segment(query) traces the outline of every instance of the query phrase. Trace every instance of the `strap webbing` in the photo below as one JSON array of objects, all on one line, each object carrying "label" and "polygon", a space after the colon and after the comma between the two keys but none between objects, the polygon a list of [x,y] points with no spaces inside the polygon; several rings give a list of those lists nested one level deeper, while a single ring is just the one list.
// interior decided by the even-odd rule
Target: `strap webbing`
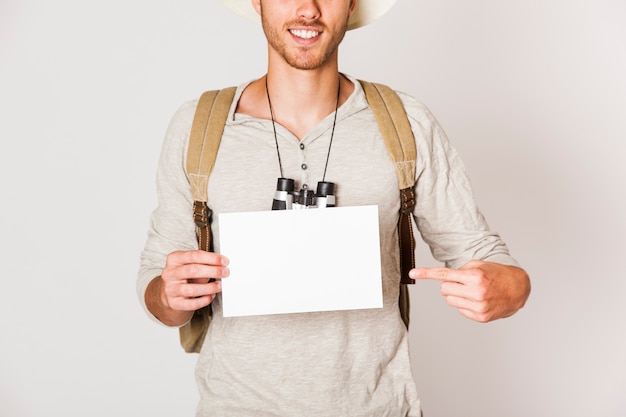
[{"label": "strap webbing", "polygon": [[378,123],[379,128],[384,139],[397,171],[400,190],[415,186],[415,170],[417,153],[412,130],[403,105],[396,93],[386,85],[360,81],[364,90],[368,101]]},{"label": "strap webbing", "polygon": [[215,162],[225,123],[236,90],[235,86],[224,89],[204,92],[198,102],[190,135],[186,165],[192,193],[194,200],[194,219],[197,229],[199,249],[208,251],[212,249],[210,221],[211,223],[212,212],[206,203],[208,199],[208,180]]},{"label": "strap webbing", "polygon": [[397,172],[401,203],[398,227],[398,233],[400,250],[401,284],[412,284],[416,282],[408,276],[408,272],[415,267],[415,259],[414,254],[415,242],[412,224],[412,212],[415,206],[415,199],[414,190],[417,153],[413,133],[402,102],[394,91],[386,85],[360,81],[364,90],[368,101],[378,123],[379,128],[384,139]]},{"label": "strap webbing", "polygon": [[[207,251],[212,251],[211,225],[212,210],[207,206],[208,196],[208,180],[215,162],[229,110],[233,100],[236,88],[230,87],[219,91],[207,91],[199,99],[192,125],[189,141],[186,164],[186,169],[189,180],[194,201],[193,215],[197,230],[198,248]],[[187,353],[199,353],[212,319],[212,310],[210,305],[194,312],[191,321],[179,328],[180,342]]]},{"label": "strap webbing", "polygon": [[207,201],[208,179],[213,168],[223,132],[225,123],[236,90],[235,86],[224,89],[216,91],[208,91],[202,94],[199,100],[194,118],[190,135],[186,165],[187,171],[191,185],[194,201]]}]

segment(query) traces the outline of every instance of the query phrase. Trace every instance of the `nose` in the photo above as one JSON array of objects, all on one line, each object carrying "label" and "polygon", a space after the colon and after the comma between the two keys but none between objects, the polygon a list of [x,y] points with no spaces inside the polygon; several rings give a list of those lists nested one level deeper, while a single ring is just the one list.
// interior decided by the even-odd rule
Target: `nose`
[{"label": "nose", "polygon": [[299,19],[314,20],[319,19],[321,12],[317,0],[300,0],[298,3],[297,12],[297,16]]}]

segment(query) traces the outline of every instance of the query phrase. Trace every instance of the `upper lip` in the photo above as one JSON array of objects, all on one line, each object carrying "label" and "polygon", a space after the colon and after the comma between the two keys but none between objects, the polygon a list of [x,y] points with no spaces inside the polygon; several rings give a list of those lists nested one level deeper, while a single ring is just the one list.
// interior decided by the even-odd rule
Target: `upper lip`
[{"label": "upper lip", "polygon": [[298,20],[293,22],[288,27],[290,31],[296,30],[313,31],[321,33],[323,30],[322,25],[318,22],[312,21]]}]

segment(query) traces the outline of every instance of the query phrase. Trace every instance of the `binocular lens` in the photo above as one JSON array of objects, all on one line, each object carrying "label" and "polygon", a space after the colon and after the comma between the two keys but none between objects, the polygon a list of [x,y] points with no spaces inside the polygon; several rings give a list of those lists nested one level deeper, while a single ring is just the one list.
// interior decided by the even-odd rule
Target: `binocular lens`
[{"label": "binocular lens", "polygon": [[334,195],[334,183],[330,182],[324,182],[318,182],[316,195],[321,197],[325,197],[330,195]]},{"label": "binocular lens", "polygon": [[292,209],[293,196],[294,192],[294,180],[287,178],[278,178],[277,182],[277,186],[275,194],[272,205],[272,210],[288,210]]}]

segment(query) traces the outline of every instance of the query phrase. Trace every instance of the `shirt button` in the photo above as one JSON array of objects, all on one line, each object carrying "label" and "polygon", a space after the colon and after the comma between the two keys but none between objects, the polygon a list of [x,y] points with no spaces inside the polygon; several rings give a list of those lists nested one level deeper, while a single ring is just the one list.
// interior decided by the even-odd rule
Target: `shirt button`
[{"label": "shirt button", "polygon": [[305,170],[307,169],[307,165],[303,163],[301,166],[302,169]]},{"label": "shirt button", "polygon": [[301,144],[299,146],[301,150],[304,150],[305,146],[303,143],[299,143]]}]

